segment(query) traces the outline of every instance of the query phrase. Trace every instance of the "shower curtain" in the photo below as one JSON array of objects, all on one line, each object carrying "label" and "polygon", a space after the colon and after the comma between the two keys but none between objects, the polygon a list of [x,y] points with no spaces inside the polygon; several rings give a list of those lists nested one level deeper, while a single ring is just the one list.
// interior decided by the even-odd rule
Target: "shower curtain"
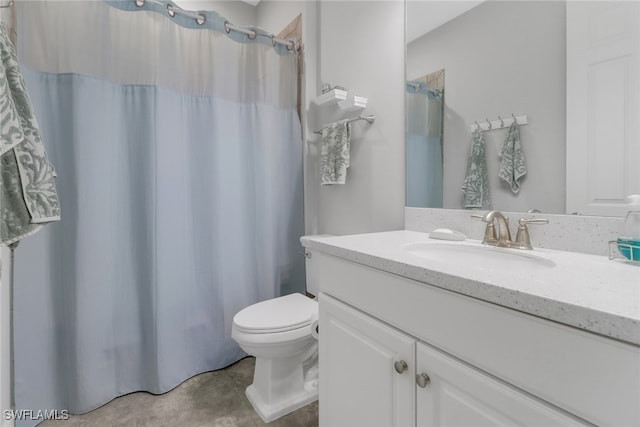
[{"label": "shower curtain", "polygon": [[442,96],[436,96],[432,90],[427,87],[426,83],[418,81],[406,83],[406,174],[407,186],[406,190],[407,206],[416,207],[443,208],[443,152],[441,134],[442,136]]},{"label": "shower curtain", "polygon": [[32,1],[18,2],[19,56],[52,162],[56,165],[64,220],[24,242],[17,253],[15,280],[15,381],[17,409],[65,409],[75,414],[89,411],[120,395],[139,390],[162,394],[195,374],[227,366],[244,355],[229,335],[234,314],[245,306],[267,298],[304,290],[304,258],[298,255],[299,238],[303,233],[302,152],[300,122],[296,110],[296,56],[283,46],[251,40],[244,34],[224,32],[224,17],[207,12],[204,26],[185,16],[168,17],[165,9],[148,2],[139,8],[134,1],[103,2]]}]

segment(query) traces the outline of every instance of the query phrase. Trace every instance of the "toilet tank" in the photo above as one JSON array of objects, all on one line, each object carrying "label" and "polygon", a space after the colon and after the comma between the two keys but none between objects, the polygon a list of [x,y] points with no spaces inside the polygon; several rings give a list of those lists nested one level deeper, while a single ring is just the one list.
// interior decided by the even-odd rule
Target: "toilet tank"
[{"label": "toilet tank", "polygon": [[311,294],[317,297],[319,290],[318,275],[315,270],[315,266],[313,260],[313,252],[315,251],[309,248],[308,249],[306,240],[311,238],[322,237],[330,237],[334,235],[328,234],[321,235],[316,235],[302,236],[300,239],[301,243],[304,248],[305,254],[306,280],[306,291]]}]

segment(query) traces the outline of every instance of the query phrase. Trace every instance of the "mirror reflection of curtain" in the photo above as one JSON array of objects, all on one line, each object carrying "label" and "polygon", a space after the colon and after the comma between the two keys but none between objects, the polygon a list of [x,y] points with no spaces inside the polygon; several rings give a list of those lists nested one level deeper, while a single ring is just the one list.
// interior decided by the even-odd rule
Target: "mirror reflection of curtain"
[{"label": "mirror reflection of curtain", "polygon": [[422,207],[439,208],[443,207],[443,161],[442,136],[443,90],[429,88],[424,81],[415,80],[407,83],[406,100],[407,157],[406,161],[407,175],[407,207]]},{"label": "mirror reflection of curtain", "polygon": [[[252,42],[245,36],[198,26],[190,19],[137,8],[134,2],[72,1],[18,1],[20,59],[50,156],[57,169],[63,221],[22,243],[16,260],[15,317],[16,402],[19,409],[58,408],[81,414],[133,390],[164,393],[195,374],[224,367],[245,356],[230,335],[233,315],[251,303],[304,289],[304,258],[298,255],[299,237],[303,234],[302,159],[301,127],[296,108],[296,54],[277,53],[271,43]],[[223,28],[224,17],[214,23]],[[137,11],[120,10],[128,5]]]}]

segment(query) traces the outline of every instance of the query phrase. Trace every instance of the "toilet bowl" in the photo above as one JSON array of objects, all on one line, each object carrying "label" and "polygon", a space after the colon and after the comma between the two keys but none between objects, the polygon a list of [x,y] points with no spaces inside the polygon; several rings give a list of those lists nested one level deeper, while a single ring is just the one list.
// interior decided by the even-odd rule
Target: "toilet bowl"
[{"label": "toilet bowl", "polygon": [[238,312],[233,318],[232,337],[246,353],[255,356],[256,360],[253,382],[246,390],[246,395],[256,411],[265,423],[272,421],[318,399],[318,349],[317,334],[311,332],[316,324],[318,309],[317,302],[301,294],[295,293],[254,304]]}]

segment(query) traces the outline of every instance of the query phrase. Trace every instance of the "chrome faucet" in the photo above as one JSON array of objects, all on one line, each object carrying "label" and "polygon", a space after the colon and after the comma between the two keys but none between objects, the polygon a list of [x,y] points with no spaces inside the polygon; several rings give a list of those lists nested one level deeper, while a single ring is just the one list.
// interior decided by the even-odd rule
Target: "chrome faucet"
[{"label": "chrome faucet", "polygon": [[[512,243],[508,220],[502,213],[496,210],[491,210],[480,219],[487,223],[487,228],[485,231],[485,239],[487,244],[499,247],[510,247]],[[487,230],[490,230],[493,229],[491,236],[487,236]],[[498,226],[496,234],[496,222]]]},{"label": "chrome faucet", "polygon": [[[489,245],[500,247],[533,250],[530,240],[530,236],[527,228],[527,224],[547,224],[549,219],[539,218],[529,219],[521,218],[519,221],[519,226],[515,241],[511,241],[511,236],[509,228],[509,219],[500,212],[495,210],[487,212],[484,216],[478,215],[471,215],[475,218],[478,218],[487,223],[484,237],[482,243]],[[497,232],[496,229],[496,222],[497,224]]]}]

